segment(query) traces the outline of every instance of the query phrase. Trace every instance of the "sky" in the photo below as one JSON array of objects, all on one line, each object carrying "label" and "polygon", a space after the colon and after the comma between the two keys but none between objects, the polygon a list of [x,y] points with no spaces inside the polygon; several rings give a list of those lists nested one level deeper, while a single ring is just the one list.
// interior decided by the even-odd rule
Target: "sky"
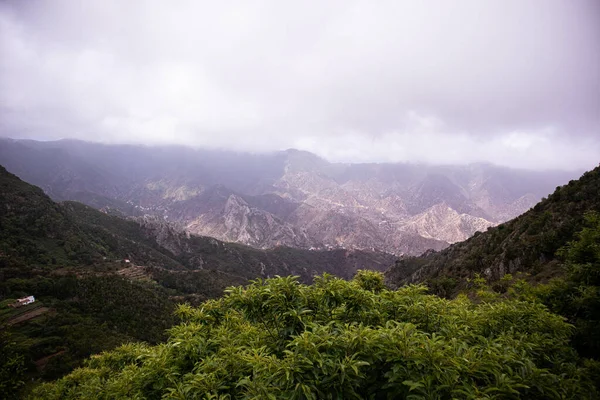
[{"label": "sky", "polygon": [[266,152],[295,148],[311,151],[329,160],[344,162],[417,162],[439,164],[485,162],[531,169],[589,169],[600,163],[600,2],[596,0],[316,1],[235,1],[5,0],[0,2],[0,136],[46,140],[70,138],[115,143],[176,144],[241,151]]}]

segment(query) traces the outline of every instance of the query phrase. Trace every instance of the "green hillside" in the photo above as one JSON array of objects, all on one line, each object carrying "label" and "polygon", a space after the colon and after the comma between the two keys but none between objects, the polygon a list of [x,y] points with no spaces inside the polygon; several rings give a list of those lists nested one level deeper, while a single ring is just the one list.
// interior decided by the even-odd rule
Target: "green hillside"
[{"label": "green hillside", "polygon": [[600,360],[600,166],[580,178],[556,189],[554,193],[523,215],[515,219],[440,252],[432,252],[419,257],[406,258],[398,261],[385,275],[389,286],[398,287],[411,282],[426,283],[432,293],[451,298],[462,292],[477,297],[482,295],[488,300],[497,301],[504,298],[519,299],[542,304],[552,312],[562,316],[574,329],[570,344],[583,357]]},{"label": "green hillside", "polygon": [[[174,323],[173,311],[175,307],[168,291],[155,284],[129,281],[111,273],[123,267],[115,261],[128,253],[128,241],[123,238],[118,243],[108,240],[110,235],[100,235],[73,212],[71,206],[54,203],[41,190],[22,181],[0,167],[0,316],[1,342],[9,355],[0,362],[0,380],[12,380],[16,385],[6,387],[0,386],[3,398],[17,393],[17,388],[25,377],[56,378],[69,371],[91,354],[112,348],[126,342],[143,340],[152,343],[161,342],[166,336],[164,331]],[[165,262],[169,260],[149,246],[137,244],[138,254],[143,261]],[[37,301],[30,306],[14,309],[8,307],[16,298],[34,294]],[[16,359],[21,361],[11,368],[4,368]]]},{"label": "green hillside", "polygon": [[408,257],[396,261],[395,265],[386,272],[386,282],[394,287],[411,282],[429,282],[435,284],[452,280],[456,285],[453,289],[454,293],[464,287],[467,278],[473,278],[477,272],[491,281],[496,281],[506,274],[522,272],[531,274],[533,280],[544,281],[563,272],[557,266],[560,260],[557,251],[571,240],[584,226],[584,216],[587,211],[600,211],[600,166],[593,170],[586,173],[579,179],[557,188],[555,192],[524,214],[512,220],[481,233],[477,233],[470,239],[453,245],[439,252],[431,252],[419,257]]}]

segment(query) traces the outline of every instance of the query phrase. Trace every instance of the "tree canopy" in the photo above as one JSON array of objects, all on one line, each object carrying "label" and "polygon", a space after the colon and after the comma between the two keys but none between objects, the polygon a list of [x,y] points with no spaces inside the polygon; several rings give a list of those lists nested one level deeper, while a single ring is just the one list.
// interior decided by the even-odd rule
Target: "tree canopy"
[{"label": "tree canopy", "polygon": [[584,363],[569,344],[574,328],[539,302],[516,299],[498,301],[472,300],[463,295],[451,300],[427,294],[425,286],[411,285],[393,291],[384,288],[382,274],[361,270],[351,282],[325,275],[317,277],[312,285],[300,284],[295,276],[253,281],[248,287],[231,287],[221,299],[205,301],[200,307],[180,306],[177,313],[183,322],[171,329],[168,341],[160,345],[129,344],[90,358],[86,365],[54,383],[39,386],[33,394],[33,398],[48,399],[117,398],[178,399],[384,399],[407,398],[420,399],[481,398],[594,398],[593,365]]}]

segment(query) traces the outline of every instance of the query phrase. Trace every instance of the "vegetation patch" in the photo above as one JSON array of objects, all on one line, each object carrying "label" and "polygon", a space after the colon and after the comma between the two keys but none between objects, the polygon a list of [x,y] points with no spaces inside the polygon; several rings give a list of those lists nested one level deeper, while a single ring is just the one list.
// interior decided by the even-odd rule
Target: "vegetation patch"
[{"label": "vegetation patch", "polygon": [[427,287],[410,285],[395,291],[384,289],[382,274],[361,270],[351,282],[325,275],[317,277],[312,285],[300,284],[295,276],[255,281],[247,287],[231,287],[222,299],[205,301],[199,308],[183,305],[177,311],[183,322],[171,329],[168,342],[154,346],[130,344],[88,359],[86,366],[53,383],[39,386],[32,395],[38,399],[124,398],[213,399],[372,399],[528,398],[532,399],[593,398],[596,394],[593,382],[595,362],[582,360],[569,344],[575,328],[539,302],[522,299],[478,299],[474,301],[463,295],[451,300],[427,294]]}]

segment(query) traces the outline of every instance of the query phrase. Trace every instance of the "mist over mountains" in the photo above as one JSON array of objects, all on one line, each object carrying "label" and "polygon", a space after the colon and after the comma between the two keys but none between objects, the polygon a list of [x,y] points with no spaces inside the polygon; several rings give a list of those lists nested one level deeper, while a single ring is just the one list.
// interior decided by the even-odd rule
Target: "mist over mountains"
[{"label": "mist over mountains", "polygon": [[204,150],[173,146],[157,147],[126,145],[109,145],[71,140],[49,142],[3,139],[0,143],[0,164],[24,180],[40,187],[55,200],[76,200],[108,212],[127,216],[156,215],[191,233],[244,244],[263,249],[286,246],[309,249],[343,248],[384,251],[395,254],[417,255],[429,249],[439,250],[523,213],[559,186],[578,176],[579,172],[519,170],[485,164],[462,166],[441,166],[410,164],[363,164],[331,163],[311,153],[296,150],[259,154]]},{"label": "mist over mountains", "polygon": [[600,399],[600,52],[600,0],[397,1],[249,2],[87,0],[83,1],[0,1],[0,399],[70,400],[89,399]]}]

